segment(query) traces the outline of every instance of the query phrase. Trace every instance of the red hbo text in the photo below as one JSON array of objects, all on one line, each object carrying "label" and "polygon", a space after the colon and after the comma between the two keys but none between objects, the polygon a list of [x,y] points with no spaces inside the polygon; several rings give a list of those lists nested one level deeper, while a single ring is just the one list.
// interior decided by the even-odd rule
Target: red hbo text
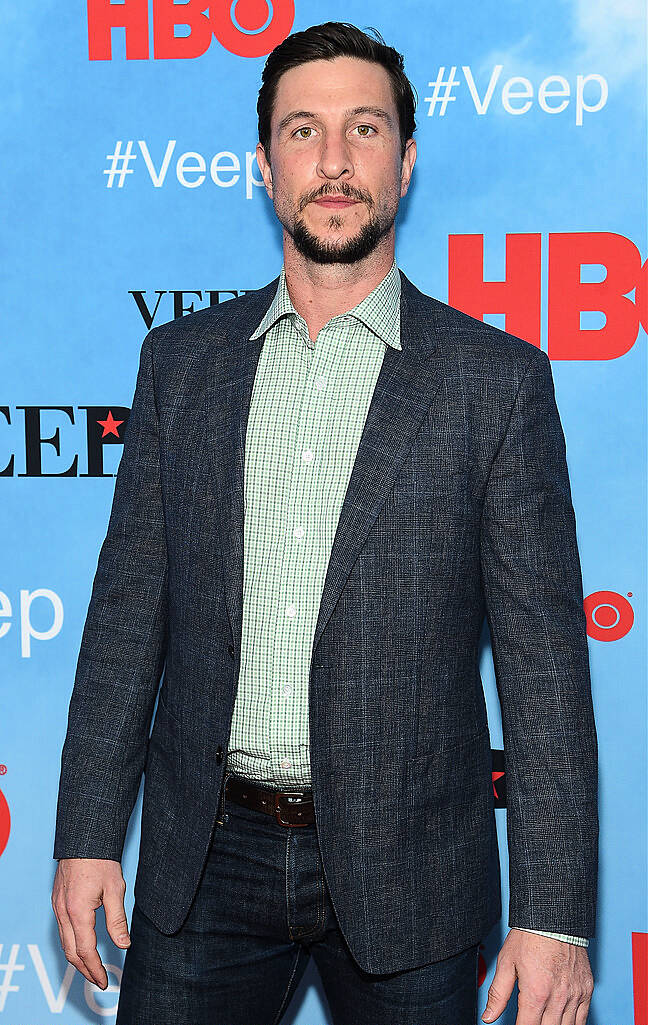
[{"label": "red hbo text", "polygon": [[[608,232],[550,233],[548,239],[547,274],[547,353],[551,359],[605,360],[618,358],[630,350],[637,338],[640,325],[648,330],[647,289],[647,267],[634,243],[622,235]],[[541,334],[541,295],[542,275],[541,234],[506,234],[506,257],[505,278],[501,281],[484,281],[484,236],[479,234],[449,235],[448,304],[480,319],[485,315],[504,314],[506,330],[539,346]],[[605,322],[601,328],[583,330],[580,313],[595,312],[604,314]],[[583,282],[581,268],[591,265],[601,269],[602,280]]]},{"label": "red hbo text", "polygon": [[[188,0],[180,5],[168,0],[153,0],[151,26],[149,22],[149,0],[125,0],[121,4],[107,0],[87,0],[89,60],[112,60],[112,29],[124,29],[126,60],[149,59],[150,27],[153,35],[153,55],[155,59],[190,59],[202,56],[208,49],[214,36],[224,48],[242,57],[257,57],[267,54],[290,33],[294,19],[294,0],[276,0],[272,7],[258,0],[241,0],[235,5],[218,0],[209,5],[203,0]],[[185,30],[176,36],[176,28]]]}]

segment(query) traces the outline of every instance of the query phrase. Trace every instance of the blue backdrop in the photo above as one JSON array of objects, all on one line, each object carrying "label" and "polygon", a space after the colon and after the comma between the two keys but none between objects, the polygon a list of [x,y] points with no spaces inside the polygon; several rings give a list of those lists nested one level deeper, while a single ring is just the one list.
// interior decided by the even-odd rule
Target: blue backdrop
[{"label": "blue backdrop", "polygon": [[[101,993],[64,961],[51,905],[53,833],[60,757],[79,644],[100,546],[106,529],[141,342],[149,326],[266,283],[281,267],[281,236],[255,161],[256,99],[265,54],[290,31],[329,19],[376,26],[405,56],[406,70],[418,93],[418,162],[397,223],[397,261],[420,289],[539,343],[550,355],[566,440],[588,615],[593,694],[600,742],[601,863],[598,930],[589,947],[596,987],[589,1021],[597,1025],[647,1025],[646,682],[646,404],[645,15],[642,0],[540,0],[529,6],[506,0],[460,0],[452,5],[325,0],[321,3],[252,0],[175,4],[170,0],[88,0],[88,5],[26,0],[5,6],[1,18],[2,109],[6,143],[2,170],[4,235],[2,381],[0,397],[0,676],[2,692],[0,764],[0,1020],[15,1025],[72,1025],[114,1016],[123,954],[112,946],[99,913],[99,950],[109,969],[110,989]],[[315,973],[309,969],[286,1018],[297,1025],[324,1025],[329,1019]],[[489,647],[481,665],[494,751],[502,749],[502,732]],[[480,1014],[506,927],[506,915],[482,947]],[[139,839],[139,798],[123,857],[129,921]],[[506,910],[506,809],[497,811]]]}]

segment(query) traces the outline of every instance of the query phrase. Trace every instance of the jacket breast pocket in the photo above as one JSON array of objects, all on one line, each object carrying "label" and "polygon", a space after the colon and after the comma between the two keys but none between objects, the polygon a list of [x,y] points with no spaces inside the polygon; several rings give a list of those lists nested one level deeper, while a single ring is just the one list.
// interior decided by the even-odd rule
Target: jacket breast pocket
[{"label": "jacket breast pocket", "polygon": [[408,528],[448,533],[457,530],[466,519],[471,519],[476,505],[480,503],[482,486],[478,464],[461,442],[444,445],[415,446],[407,454],[399,468],[394,483],[387,496],[384,512],[387,517],[396,517]]}]

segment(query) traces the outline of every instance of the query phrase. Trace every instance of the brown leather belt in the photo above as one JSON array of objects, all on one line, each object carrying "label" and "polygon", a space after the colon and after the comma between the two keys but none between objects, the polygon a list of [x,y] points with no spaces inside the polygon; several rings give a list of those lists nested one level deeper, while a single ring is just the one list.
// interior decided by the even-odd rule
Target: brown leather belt
[{"label": "brown leather belt", "polygon": [[280,825],[293,827],[310,825],[315,822],[314,806],[312,789],[275,790],[265,786],[261,786],[241,777],[228,775],[225,787],[225,798],[246,807],[273,815]]}]

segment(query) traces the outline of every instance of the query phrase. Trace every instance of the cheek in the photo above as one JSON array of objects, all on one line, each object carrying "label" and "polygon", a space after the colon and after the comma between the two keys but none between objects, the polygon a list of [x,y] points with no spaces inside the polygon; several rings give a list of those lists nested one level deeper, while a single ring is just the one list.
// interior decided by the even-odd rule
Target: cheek
[{"label": "cheek", "polygon": [[297,197],[318,185],[319,181],[316,171],[317,164],[312,161],[302,158],[298,163],[294,161],[277,169],[273,177],[275,188],[281,191],[285,198]]},{"label": "cheek", "polygon": [[395,190],[400,190],[401,170],[401,162],[393,163],[383,158],[383,154],[376,154],[375,159],[369,159],[364,153],[358,160],[354,161],[355,176],[360,180],[376,195],[391,193]]},{"label": "cheek", "polygon": [[399,205],[400,199],[401,186],[400,177],[396,178],[386,175],[378,181],[374,182],[371,186],[371,190],[375,201],[375,205],[378,210],[391,213]]}]

